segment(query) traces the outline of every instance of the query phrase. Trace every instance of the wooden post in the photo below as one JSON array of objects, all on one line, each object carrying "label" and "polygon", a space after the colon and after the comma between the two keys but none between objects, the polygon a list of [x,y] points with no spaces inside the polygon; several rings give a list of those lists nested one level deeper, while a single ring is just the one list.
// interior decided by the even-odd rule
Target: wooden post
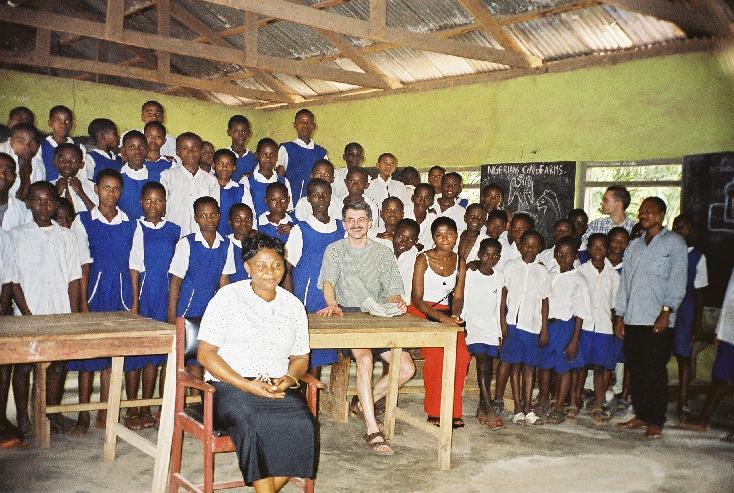
[{"label": "wooden post", "polygon": [[348,421],[348,412],[347,393],[349,381],[349,374],[351,363],[351,357],[339,354],[337,362],[331,365],[331,369],[329,391],[329,403],[330,415],[336,422],[345,423]]},{"label": "wooden post", "polygon": [[244,39],[244,64],[251,67],[256,67],[258,59],[258,14],[246,11],[244,23],[245,24]]},{"label": "wooden post", "polygon": [[123,380],[123,369],[124,357],[112,357],[112,363],[109,394],[107,405],[107,413],[105,433],[104,454],[104,462],[112,462],[115,458],[117,438],[116,426],[119,420],[119,416],[121,395],[121,391]]},{"label": "wooden post", "polygon": [[440,424],[438,458],[439,466],[441,470],[449,470],[451,458],[452,426],[453,393],[454,389],[454,373],[456,362],[457,332],[453,332],[445,337],[445,342],[443,348],[442,384],[440,414]]},{"label": "wooden post", "polygon": [[388,376],[388,386],[386,398],[386,409],[384,423],[384,431],[386,439],[391,439],[394,434],[395,428],[395,409],[397,405],[398,389],[399,384],[400,364],[402,348],[391,348],[390,369]]},{"label": "wooden post", "polygon": [[164,386],[163,400],[161,410],[161,416],[156,446],[156,450],[152,489],[152,493],[165,493],[167,484],[171,453],[171,447],[173,434],[176,385],[176,348],[174,339],[173,346],[167,357],[167,368]]},{"label": "wooden post", "polygon": [[[159,36],[169,37],[170,33],[170,0],[157,0],[156,4],[157,14],[157,30]],[[159,51],[157,54],[157,67],[161,78],[161,82],[167,82],[170,74],[171,62],[171,55],[169,52]]]},{"label": "wooden post", "polygon": [[33,403],[34,425],[37,443],[40,449],[48,449],[50,446],[50,424],[46,414],[46,370],[49,364],[44,362],[33,365],[35,370]]}]

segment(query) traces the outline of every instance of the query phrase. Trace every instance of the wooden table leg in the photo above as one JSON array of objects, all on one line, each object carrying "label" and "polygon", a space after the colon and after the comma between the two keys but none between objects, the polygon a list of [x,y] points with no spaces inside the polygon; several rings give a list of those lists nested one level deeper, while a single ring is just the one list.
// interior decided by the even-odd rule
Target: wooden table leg
[{"label": "wooden table leg", "polygon": [[347,393],[349,381],[351,361],[351,357],[345,356],[340,353],[338,357],[338,361],[331,365],[330,381],[328,395],[329,402],[327,405],[331,418],[338,423],[347,423],[349,415]]},{"label": "wooden table leg", "polygon": [[33,404],[34,424],[36,439],[39,448],[46,449],[50,448],[50,423],[46,414],[46,370],[50,363],[35,363]]},{"label": "wooden table leg", "polygon": [[117,437],[116,426],[119,421],[119,416],[122,384],[123,380],[123,369],[124,357],[112,357],[112,363],[109,394],[107,404],[107,412],[105,433],[104,456],[104,462],[110,462],[114,460],[116,451]]},{"label": "wooden table leg", "polygon": [[439,465],[441,470],[449,470],[451,458],[453,396],[456,358],[457,332],[447,335],[443,348],[442,388],[441,395],[440,418],[440,425],[438,455]]},{"label": "wooden table leg", "polygon": [[153,479],[151,490],[154,493],[165,493],[167,487],[174,422],[174,414],[176,383],[176,359],[175,340],[174,345],[167,358],[167,368],[162,399],[161,416],[157,440],[155,461]]},{"label": "wooden table leg", "polygon": [[397,405],[400,367],[402,348],[391,348],[390,369],[388,376],[388,385],[386,399],[386,409],[384,423],[384,431],[386,440],[393,437],[395,429],[395,409]]}]

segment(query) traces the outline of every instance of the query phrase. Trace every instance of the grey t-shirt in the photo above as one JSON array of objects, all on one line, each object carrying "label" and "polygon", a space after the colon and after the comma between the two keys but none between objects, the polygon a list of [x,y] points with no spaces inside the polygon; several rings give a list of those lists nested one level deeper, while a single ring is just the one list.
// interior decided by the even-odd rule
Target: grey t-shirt
[{"label": "grey t-shirt", "polygon": [[367,246],[363,248],[357,248],[350,245],[348,238],[334,242],[325,250],[318,286],[322,290],[324,282],[330,282],[335,288],[337,303],[345,307],[359,307],[363,300],[370,297],[381,303],[385,303],[390,296],[404,294],[403,283],[395,256],[388,248],[372,240],[368,240]]}]

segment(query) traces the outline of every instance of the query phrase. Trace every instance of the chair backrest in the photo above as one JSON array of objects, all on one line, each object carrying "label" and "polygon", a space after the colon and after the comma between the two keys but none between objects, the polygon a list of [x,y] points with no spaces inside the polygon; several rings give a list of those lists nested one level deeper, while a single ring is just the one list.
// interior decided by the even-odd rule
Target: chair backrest
[{"label": "chair backrest", "polygon": [[188,318],[178,317],[177,322],[177,369],[184,369],[186,361],[197,357],[198,347],[199,346],[198,335],[201,319],[200,317],[194,317]]}]

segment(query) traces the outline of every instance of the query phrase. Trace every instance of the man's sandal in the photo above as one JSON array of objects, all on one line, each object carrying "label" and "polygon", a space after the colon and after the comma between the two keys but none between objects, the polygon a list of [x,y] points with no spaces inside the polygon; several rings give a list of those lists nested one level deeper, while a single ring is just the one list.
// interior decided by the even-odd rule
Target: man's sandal
[{"label": "man's sandal", "polygon": [[350,403],[349,409],[351,414],[352,414],[360,420],[364,421],[364,414],[362,410],[358,396],[354,395]]},{"label": "man's sandal", "polygon": [[[363,435],[363,438],[370,452],[375,455],[382,456],[390,456],[394,454],[394,452],[390,447],[384,436],[383,432],[378,431],[378,432]],[[378,450],[378,448],[383,446],[387,446],[388,450]],[[378,438],[382,440],[373,441]]]}]

